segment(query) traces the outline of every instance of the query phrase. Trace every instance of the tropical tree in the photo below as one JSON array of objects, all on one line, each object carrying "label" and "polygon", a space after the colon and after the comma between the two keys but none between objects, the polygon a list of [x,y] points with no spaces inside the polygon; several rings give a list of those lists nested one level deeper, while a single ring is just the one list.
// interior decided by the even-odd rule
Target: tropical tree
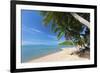
[{"label": "tropical tree", "polygon": [[89,21],[88,21],[82,17],[75,13],[71,13],[73,17],[74,17],[80,22],[85,25],[89,28],[90,28],[90,25]]},{"label": "tropical tree", "polygon": [[[46,26],[50,24],[48,23],[52,23],[51,27],[52,26],[51,30],[52,29],[56,34],[57,32],[57,36],[59,40],[62,36],[65,36],[66,40],[70,39],[70,40],[74,41],[73,42],[77,40],[78,41],[82,41],[83,39],[80,39],[82,35],[83,37],[85,42],[86,43],[81,43],[84,44],[88,43],[86,44],[90,43],[85,40],[88,39],[89,39],[89,32],[88,34],[84,34],[84,35],[80,33],[84,31],[84,28],[87,28],[88,31],[90,27],[88,26],[90,25],[89,21],[90,17],[89,19],[89,14],[87,13],[77,13],[63,12],[53,12],[47,11],[49,12],[43,11],[42,10],[41,14],[43,17],[43,21],[45,25]],[[80,45],[80,42],[79,43]]]}]

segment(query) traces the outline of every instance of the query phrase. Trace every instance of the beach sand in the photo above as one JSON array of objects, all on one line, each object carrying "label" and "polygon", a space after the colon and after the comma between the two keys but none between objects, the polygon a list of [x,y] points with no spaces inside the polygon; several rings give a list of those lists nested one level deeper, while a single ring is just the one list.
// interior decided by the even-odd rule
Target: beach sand
[{"label": "beach sand", "polygon": [[75,54],[71,55],[71,53],[77,51],[77,49],[75,48],[62,48],[62,50],[58,52],[44,56],[45,57],[39,57],[41,58],[34,59],[28,62],[32,63],[33,61],[33,63],[36,62],[47,62],[60,61],[70,61],[83,60],[90,60],[87,58],[79,57],[79,56]]}]

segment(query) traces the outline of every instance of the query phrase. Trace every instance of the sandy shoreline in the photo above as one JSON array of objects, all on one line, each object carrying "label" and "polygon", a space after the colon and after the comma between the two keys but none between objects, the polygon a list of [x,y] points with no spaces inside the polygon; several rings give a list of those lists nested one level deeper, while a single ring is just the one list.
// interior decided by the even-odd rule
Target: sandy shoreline
[{"label": "sandy shoreline", "polygon": [[32,59],[34,60],[29,61],[30,63],[35,62],[46,62],[59,61],[72,61],[75,60],[73,61],[78,60],[90,60],[88,58],[84,58],[80,57],[79,56],[74,54],[75,55],[71,55],[71,53],[77,50],[76,48],[62,48],[62,51],[61,51],[51,54],[45,56],[37,59]]}]

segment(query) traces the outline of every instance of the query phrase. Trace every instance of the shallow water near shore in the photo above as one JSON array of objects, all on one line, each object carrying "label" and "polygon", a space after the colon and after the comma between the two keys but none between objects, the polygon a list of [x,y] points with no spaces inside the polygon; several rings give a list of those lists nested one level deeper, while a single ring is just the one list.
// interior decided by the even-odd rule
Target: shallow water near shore
[{"label": "shallow water near shore", "polygon": [[52,45],[23,45],[21,49],[21,61],[22,63],[30,61],[32,59],[36,59],[49,54],[55,53],[62,50],[61,48],[68,47],[68,48],[71,47],[75,47],[73,46],[66,46]]}]

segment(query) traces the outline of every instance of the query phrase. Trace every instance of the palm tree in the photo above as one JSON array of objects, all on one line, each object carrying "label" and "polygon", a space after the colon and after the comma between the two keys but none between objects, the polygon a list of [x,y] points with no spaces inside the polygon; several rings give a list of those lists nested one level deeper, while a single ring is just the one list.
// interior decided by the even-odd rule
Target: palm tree
[{"label": "palm tree", "polygon": [[71,13],[73,17],[74,17],[80,22],[85,25],[89,28],[90,28],[90,24],[89,21],[88,21],[82,17],[80,16],[76,13]]},{"label": "palm tree", "polygon": [[[83,40],[81,39],[80,38],[80,34],[81,36],[80,32],[84,30],[84,27],[87,27],[87,29],[91,28],[88,26],[90,25],[89,21],[90,17],[89,19],[89,14],[87,13],[77,13],[63,12],[53,12],[47,11],[49,12],[43,11],[39,13],[43,14],[42,15],[44,19],[43,20],[43,21],[46,27],[49,23],[52,23],[52,28],[51,28],[56,34],[57,32],[57,36],[59,40],[62,36],[65,36],[66,39],[69,39],[73,41],[74,43],[73,39],[77,39],[79,41]],[[85,41],[87,39],[90,37],[86,35],[90,35],[89,34],[85,34],[84,37]],[[87,43],[87,41],[84,42]],[[87,36],[87,38],[85,37]]]}]

